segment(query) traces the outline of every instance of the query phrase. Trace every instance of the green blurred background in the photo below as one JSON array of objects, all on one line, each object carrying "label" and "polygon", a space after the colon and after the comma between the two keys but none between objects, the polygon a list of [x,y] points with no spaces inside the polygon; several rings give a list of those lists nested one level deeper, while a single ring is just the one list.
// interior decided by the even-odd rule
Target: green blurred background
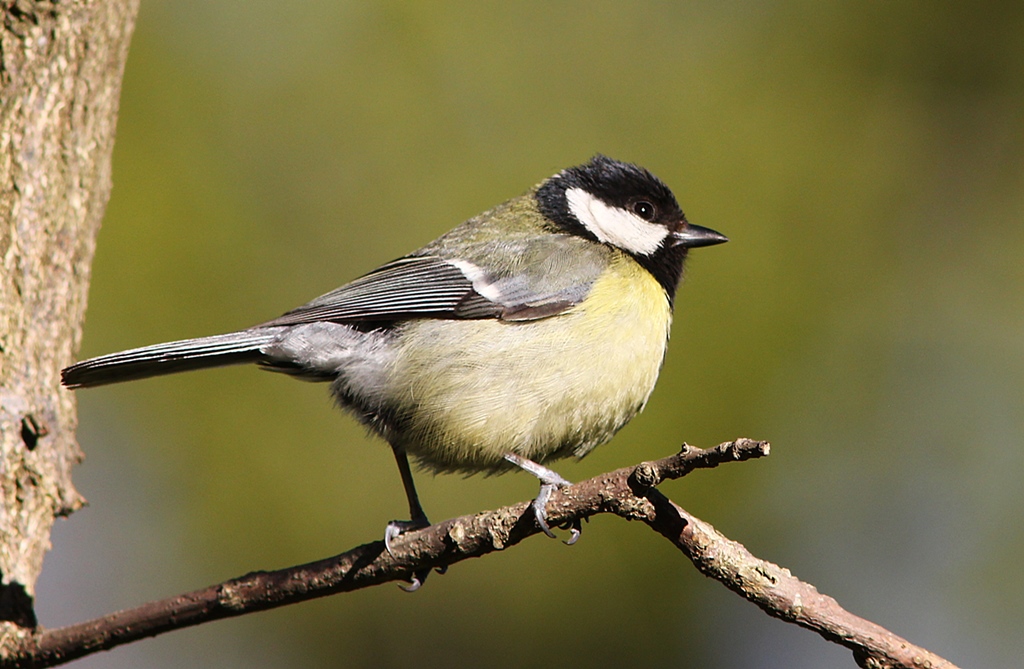
[{"label": "green blurred background", "polygon": [[[114,189],[96,256],[83,357],[155,342],[233,330],[268,319],[409,250],[556,171],[600,152],[649,167],[673,188],[692,221],[727,233],[731,243],[695,253],[679,299],[673,340],[661,380],[645,413],[587,460],[557,467],[570,480],[672,453],[683,440],[705,447],[740,435],[773,441],[771,459],[702,472],[662,490],[760,556],[789,567],[849,608],[966,667],[1019,667],[1024,641],[1024,261],[1024,3],[837,2],[571,3],[179,2],[144,0],[128,64],[114,162]],[[235,367],[80,393],[81,440],[88,457],[75,479],[92,505],[58,525],[38,595],[42,624],[66,624],[245,573],[313,560],[379,537],[386,522],[407,512],[388,448],[332,408],[326,387]],[[603,517],[591,522],[575,548],[538,537],[509,552],[458,565],[412,597],[388,586],[175,633],[81,662],[81,667],[375,667],[528,666],[853,667],[849,652],[766,616],[696,571],[662,539],[641,526]],[[435,520],[530,498],[536,483],[524,474],[493,478],[420,475],[423,502]]]}]

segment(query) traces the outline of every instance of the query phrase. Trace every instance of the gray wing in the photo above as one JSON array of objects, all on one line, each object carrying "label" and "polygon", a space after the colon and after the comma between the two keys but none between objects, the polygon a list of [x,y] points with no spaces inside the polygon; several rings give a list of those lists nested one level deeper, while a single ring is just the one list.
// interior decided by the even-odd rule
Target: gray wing
[{"label": "gray wing", "polygon": [[386,322],[413,317],[457,317],[462,301],[472,299],[474,291],[471,281],[456,266],[435,257],[405,257],[384,265],[370,273],[264,324],[268,326],[302,324],[322,321],[345,322],[376,321]]},{"label": "gray wing", "polygon": [[[507,259],[510,253],[516,257],[491,272],[469,259],[446,258],[439,255],[414,255],[395,260],[262,326],[292,325],[324,321],[386,323],[412,318],[432,318],[528,320],[554,315],[572,307],[586,296],[602,265],[586,254],[580,256],[583,263],[567,261],[577,266],[572,279],[566,279],[567,255],[578,249],[559,247],[539,238],[532,243],[502,250]],[[553,273],[559,279],[546,282],[544,276]],[[468,253],[470,259],[478,254]]]}]

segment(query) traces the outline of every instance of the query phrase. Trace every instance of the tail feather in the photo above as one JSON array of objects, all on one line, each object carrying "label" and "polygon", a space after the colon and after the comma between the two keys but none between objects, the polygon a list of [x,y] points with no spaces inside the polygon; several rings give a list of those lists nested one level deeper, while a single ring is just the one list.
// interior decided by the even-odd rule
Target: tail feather
[{"label": "tail feather", "polygon": [[71,388],[91,387],[199,369],[260,361],[264,357],[260,349],[273,340],[282,328],[263,328],[200,338],[176,341],[138,348],[102,356],[80,362],[62,370],[62,385]]}]

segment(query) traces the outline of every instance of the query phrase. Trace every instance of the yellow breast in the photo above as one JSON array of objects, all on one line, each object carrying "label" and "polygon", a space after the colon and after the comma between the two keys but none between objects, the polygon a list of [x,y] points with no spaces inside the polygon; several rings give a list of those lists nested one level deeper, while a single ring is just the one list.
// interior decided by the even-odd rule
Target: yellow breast
[{"label": "yellow breast", "polygon": [[573,454],[580,457],[607,440],[643,408],[654,386],[664,357],[672,313],[664,290],[649,273],[623,253],[616,255],[609,270],[595,283],[585,301],[560,315],[525,323],[490,320],[447,321],[421,320],[410,325],[391,371],[398,394],[389,400],[401,408],[397,432],[389,436],[422,462],[438,470],[471,472],[504,469],[503,453],[511,451],[539,462]]}]

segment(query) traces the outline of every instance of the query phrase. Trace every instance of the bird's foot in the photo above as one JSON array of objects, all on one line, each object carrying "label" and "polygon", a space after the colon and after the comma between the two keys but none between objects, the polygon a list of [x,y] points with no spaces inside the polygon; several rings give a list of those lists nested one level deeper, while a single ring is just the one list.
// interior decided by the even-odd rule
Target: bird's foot
[{"label": "bird's foot", "polygon": [[[570,482],[554,471],[528,459],[513,453],[506,453],[503,458],[539,479],[540,483],[540,492],[530,505],[539,527],[548,537],[557,538],[551,530],[547,522],[546,505],[555,490],[573,485]],[[578,539],[581,533],[580,520],[575,520],[568,526],[571,531],[571,537],[564,542],[568,545],[573,545]]]},{"label": "bird's foot", "polygon": [[[392,541],[404,533],[430,527],[430,522],[424,515],[407,521],[403,520],[392,520],[386,527],[384,535],[384,544],[389,555],[394,556],[392,548]],[[422,586],[430,572],[430,568],[411,574],[409,586],[399,585],[401,589],[407,592],[414,592]],[[438,573],[444,573],[440,569]]]},{"label": "bird's foot", "polygon": [[425,515],[411,520],[392,520],[387,524],[384,535],[384,541],[385,547],[390,556],[395,556],[392,547],[392,541],[401,535],[411,531],[422,529],[430,526],[430,522]]}]

